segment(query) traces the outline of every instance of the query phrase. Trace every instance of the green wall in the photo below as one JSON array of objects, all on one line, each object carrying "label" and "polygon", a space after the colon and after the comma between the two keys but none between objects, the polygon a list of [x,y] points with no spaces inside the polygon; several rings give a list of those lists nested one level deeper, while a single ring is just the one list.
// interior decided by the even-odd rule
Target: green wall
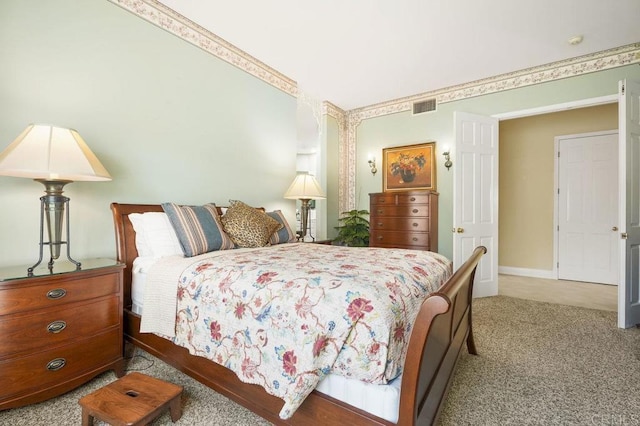
[{"label": "green wall", "polygon": [[340,129],[339,124],[335,118],[325,115],[325,129],[322,133],[326,136],[323,148],[323,161],[327,164],[323,164],[326,177],[326,189],[327,193],[326,206],[326,239],[332,239],[336,238],[338,233],[335,228],[339,225],[338,218],[340,217],[339,204],[339,143]]},{"label": "green wall", "polygon": [[[229,198],[240,199],[250,204],[284,211],[291,223],[295,223],[295,201],[281,198],[295,175],[296,141],[296,99],[105,0],[3,0],[0,5],[0,149],[4,149],[29,123],[45,123],[77,129],[113,177],[113,181],[104,183],[74,182],[66,187],[65,194],[70,197],[72,257],[115,257],[115,240],[109,204],[113,202],[158,203],[165,201],[196,204],[207,202],[226,204]],[[3,207],[0,219],[0,266],[36,262],[38,249],[39,198],[43,193],[43,186],[28,179],[0,177],[0,202]]]},{"label": "green wall", "polygon": [[367,163],[368,152],[374,154],[377,159],[382,159],[382,148],[432,141],[436,141],[437,173],[437,189],[440,194],[439,203],[439,252],[452,258],[453,196],[453,172],[456,165],[455,151],[452,155],[453,167],[449,172],[443,165],[444,159],[441,154],[445,145],[453,146],[454,130],[453,112],[460,111],[484,115],[488,116],[609,95],[617,94],[619,80],[626,79],[640,81],[640,68],[636,64],[613,69],[502,92],[439,105],[436,112],[413,116],[410,111],[365,120],[357,127],[356,192],[356,206],[362,209],[369,208],[368,193],[382,191],[382,172],[372,176]]}]

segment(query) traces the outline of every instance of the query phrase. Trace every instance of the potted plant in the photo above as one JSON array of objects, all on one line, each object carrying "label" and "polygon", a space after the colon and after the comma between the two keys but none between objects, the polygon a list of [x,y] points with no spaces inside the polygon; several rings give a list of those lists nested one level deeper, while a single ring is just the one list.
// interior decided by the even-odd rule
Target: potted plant
[{"label": "potted plant", "polygon": [[337,220],[342,224],[336,227],[338,231],[338,235],[333,241],[341,245],[356,247],[365,247],[369,246],[369,221],[364,217],[370,213],[366,210],[359,210],[355,209],[350,211],[342,213],[342,217]]}]

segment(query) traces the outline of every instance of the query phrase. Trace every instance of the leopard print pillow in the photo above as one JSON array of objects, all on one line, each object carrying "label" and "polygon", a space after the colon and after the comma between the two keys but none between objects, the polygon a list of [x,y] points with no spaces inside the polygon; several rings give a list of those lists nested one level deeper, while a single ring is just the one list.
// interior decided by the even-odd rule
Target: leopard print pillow
[{"label": "leopard print pillow", "polygon": [[269,245],[269,240],[272,234],[281,229],[283,225],[263,212],[247,205],[240,201],[234,200],[230,200],[230,205],[221,220],[225,231],[237,247],[261,247]]}]

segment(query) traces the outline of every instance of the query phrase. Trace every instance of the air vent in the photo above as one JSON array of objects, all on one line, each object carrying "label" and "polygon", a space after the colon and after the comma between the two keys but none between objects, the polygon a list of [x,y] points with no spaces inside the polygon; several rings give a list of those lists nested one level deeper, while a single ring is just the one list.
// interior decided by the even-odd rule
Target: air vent
[{"label": "air vent", "polygon": [[428,112],[432,112],[436,110],[437,105],[436,98],[429,99],[413,103],[413,115],[420,114]]}]

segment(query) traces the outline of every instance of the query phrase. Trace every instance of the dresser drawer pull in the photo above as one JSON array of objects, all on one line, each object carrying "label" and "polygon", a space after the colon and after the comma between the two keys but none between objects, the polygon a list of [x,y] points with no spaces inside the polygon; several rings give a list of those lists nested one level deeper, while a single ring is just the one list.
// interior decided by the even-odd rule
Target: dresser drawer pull
[{"label": "dresser drawer pull", "polygon": [[417,209],[413,209],[412,211],[413,213],[417,213],[420,211]]},{"label": "dresser drawer pull", "polygon": [[416,241],[417,243],[418,239],[417,237],[413,237],[412,239],[415,243]]},{"label": "dresser drawer pull", "polygon": [[381,222],[380,221],[377,225],[379,226],[377,227],[383,227],[383,223]]},{"label": "dresser drawer pull", "polygon": [[383,210],[377,210],[378,215],[379,214],[381,214],[385,211]]},{"label": "dresser drawer pull", "polygon": [[66,328],[66,324],[67,325],[65,321],[54,321],[47,325],[47,331],[54,334],[62,331]]},{"label": "dresser drawer pull", "polygon": [[67,290],[63,289],[59,288],[60,289],[55,289],[51,290],[47,293],[46,297],[51,300],[56,300],[61,298],[65,296],[67,292],[65,291]]},{"label": "dresser drawer pull", "polygon": [[63,368],[66,364],[66,360],[63,358],[57,358],[48,362],[46,368],[50,371],[57,371]]},{"label": "dresser drawer pull", "polygon": [[378,241],[379,240],[382,240],[383,238],[383,236],[379,235],[381,236],[377,236]]},{"label": "dresser drawer pull", "polygon": [[412,225],[414,227],[418,227],[419,225],[419,224],[414,222]]},{"label": "dresser drawer pull", "polygon": [[410,201],[414,201],[417,199],[415,197],[411,197],[410,200]]}]

